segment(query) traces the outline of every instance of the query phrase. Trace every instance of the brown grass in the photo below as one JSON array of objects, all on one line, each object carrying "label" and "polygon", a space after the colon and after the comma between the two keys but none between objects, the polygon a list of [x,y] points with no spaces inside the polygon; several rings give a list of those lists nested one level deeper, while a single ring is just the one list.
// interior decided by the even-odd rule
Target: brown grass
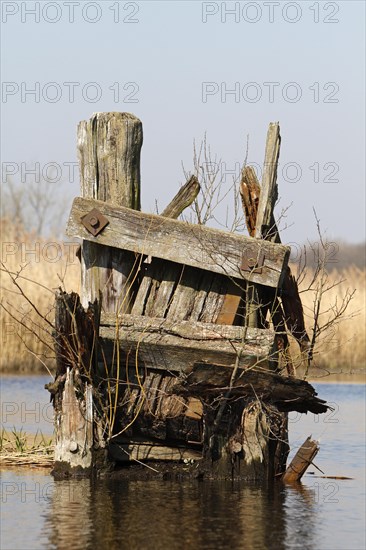
[{"label": "brown grass", "polygon": [[[54,291],[61,286],[67,290],[79,292],[80,282],[80,264],[75,255],[76,243],[45,240],[16,228],[9,221],[1,220],[1,236],[2,246],[1,259],[6,269],[14,273],[22,269],[18,280],[25,292],[34,302],[41,313],[53,321]],[[315,361],[314,374],[317,366],[336,372],[352,372],[364,368],[366,360],[365,311],[365,270],[352,266],[340,271],[334,270],[329,273],[329,282],[334,282],[339,279],[345,279],[342,283],[323,295],[321,312],[325,312],[337,302],[340,303],[348,290],[356,289],[355,295],[342,321],[334,329],[322,335],[315,348]],[[0,371],[8,372],[46,373],[46,366],[51,370],[54,366],[54,360],[50,351],[33,335],[23,326],[19,325],[10,315],[1,308],[1,338],[2,350]],[[52,345],[52,337],[43,330],[48,330],[44,323],[39,326],[39,320],[31,307],[14,286],[6,273],[1,272],[1,301],[7,309],[23,319],[25,324],[32,327],[38,335]],[[301,296],[310,337],[313,323],[312,313],[314,292],[302,292]],[[297,344],[292,344],[292,351],[296,364],[300,363]],[[304,289],[310,273],[299,289]],[[329,315],[322,313],[322,319]]]}]

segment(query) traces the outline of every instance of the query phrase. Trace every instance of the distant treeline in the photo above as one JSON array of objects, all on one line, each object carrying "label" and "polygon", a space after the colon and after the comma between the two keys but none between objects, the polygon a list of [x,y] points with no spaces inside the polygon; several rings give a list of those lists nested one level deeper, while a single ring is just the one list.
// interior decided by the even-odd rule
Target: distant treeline
[{"label": "distant treeline", "polygon": [[[366,242],[360,243],[349,243],[341,241],[327,242],[326,259],[327,257],[326,266],[329,271],[334,270],[343,270],[349,267],[354,266],[360,269],[366,268]],[[291,254],[291,259],[293,263],[301,262],[302,265],[305,261],[308,268],[315,268],[318,263],[321,256],[325,253],[318,241],[313,243],[294,247],[294,243],[290,243],[292,251]]]}]

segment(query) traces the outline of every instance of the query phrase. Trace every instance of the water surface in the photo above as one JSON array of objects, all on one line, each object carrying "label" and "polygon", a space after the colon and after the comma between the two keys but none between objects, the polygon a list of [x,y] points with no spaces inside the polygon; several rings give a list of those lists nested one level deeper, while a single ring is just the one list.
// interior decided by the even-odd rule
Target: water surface
[{"label": "water surface", "polygon": [[[54,481],[46,470],[6,469],[1,471],[1,550],[76,549],[82,548],[171,549],[195,548],[205,549],[234,548],[249,550],[290,550],[299,548],[307,550],[365,550],[364,518],[365,514],[365,385],[320,384],[316,386],[320,396],[332,403],[335,410],[322,416],[290,414],[290,443],[297,448],[308,435],[321,439],[321,449],[314,463],[328,475],[341,475],[355,478],[351,480],[323,479],[310,474],[303,478],[303,482],[298,490],[277,484],[269,487],[254,484],[222,482],[133,482],[104,480]],[[37,385],[43,386],[44,380],[26,377],[27,395],[42,395],[33,392]],[[50,422],[41,418],[35,425],[44,431],[48,429]],[[1,398],[10,399],[3,385]],[[313,467],[309,470],[317,475],[322,475]],[[44,405],[49,401],[44,391]],[[15,387],[8,381],[8,388]]]}]

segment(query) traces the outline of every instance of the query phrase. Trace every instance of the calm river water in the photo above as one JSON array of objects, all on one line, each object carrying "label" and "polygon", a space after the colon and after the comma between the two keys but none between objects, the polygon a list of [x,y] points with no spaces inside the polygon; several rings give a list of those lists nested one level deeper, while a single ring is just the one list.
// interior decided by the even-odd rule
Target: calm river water
[{"label": "calm river water", "polygon": [[[279,484],[271,487],[240,483],[206,482],[184,483],[171,482],[63,481],[54,481],[47,470],[18,468],[1,470],[1,550],[75,549],[200,549],[291,550],[365,550],[365,386],[353,384],[314,384],[320,396],[333,404],[334,412],[321,416],[292,414],[290,422],[290,441],[293,452],[310,434],[321,440],[321,448],[315,462],[327,475],[350,476],[352,480],[324,479],[316,476],[321,474],[312,467],[299,489],[283,487]],[[52,411],[47,402],[47,393],[42,389],[47,377],[4,377],[1,384],[2,423],[7,429],[23,425],[25,430],[34,432],[39,428],[45,434],[52,433]]]}]

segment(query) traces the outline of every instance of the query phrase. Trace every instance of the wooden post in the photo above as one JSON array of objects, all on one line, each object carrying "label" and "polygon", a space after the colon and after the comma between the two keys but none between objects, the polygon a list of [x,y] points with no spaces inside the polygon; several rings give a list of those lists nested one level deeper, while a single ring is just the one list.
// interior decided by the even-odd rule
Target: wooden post
[{"label": "wooden post", "polygon": [[267,135],[266,147],[261,190],[259,200],[254,237],[261,239],[272,240],[271,237],[274,232],[275,225],[274,218],[274,207],[278,197],[277,182],[277,167],[281,141],[279,123],[270,123]]},{"label": "wooden post", "polygon": [[67,294],[61,291],[56,298],[55,333],[55,345],[57,364],[55,382],[45,385],[51,394],[55,410],[55,465],[53,473],[57,477],[77,475],[90,475],[93,459],[93,385],[96,357],[96,343],[99,326],[99,308],[97,303],[89,305],[86,312],[80,303],[79,297],[76,293]]},{"label": "wooden post", "polygon": [[[260,186],[253,168],[249,166],[244,168],[240,186],[240,190],[248,231],[251,236],[257,236],[264,235],[265,239],[280,244],[281,238],[273,213],[276,198],[278,194],[276,182],[276,166],[272,164],[277,162],[279,151],[280,137],[278,125],[271,124],[268,131],[263,182],[263,190]],[[281,304],[276,294],[267,289],[267,303],[272,302],[271,314],[273,323],[279,335],[279,345],[284,354],[288,373],[292,376],[296,375],[289,350],[289,344],[285,329],[285,324],[298,342],[302,352],[310,353],[310,340],[306,331],[303,309],[296,280],[288,265],[284,276],[281,295]]]},{"label": "wooden post", "polygon": [[[98,386],[98,375],[96,369],[100,308],[106,313],[114,314],[129,311],[132,291],[132,275],[136,261],[135,254],[90,242],[84,240],[81,247],[81,302],[73,295],[62,295],[56,303],[56,350],[58,365],[56,380],[48,389],[54,394],[56,417],[56,432],[55,475],[89,475],[98,462],[97,470],[109,467],[103,434],[106,420],[105,406],[100,395],[93,400],[93,386]],[[78,151],[80,164],[81,190],[82,197],[96,199],[118,206],[140,209],[140,152],[142,144],[142,123],[131,113],[95,113],[90,120],[80,122],[78,129]],[[98,320],[94,319],[93,310],[98,311]],[[92,326],[87,325],[92,320]]]},{"label": "wooden post", "polygon": [[[89,120],[80,122],[78,128],[78,153],[80,165],[81,189],[81,197],[100,200],[115,206],[122,206],[140,211],[140,154],[143,140],[142,123],[135,115],[123,112],[95,113]],[[112,314],[125,313],[131,311],[131,300],[133,293],[134,279],[142,257],[131,252],[104,246],[84,240],[81,249],[81,302],[85,308],[95,300],[99,300],[101,311]],[[109,381],[107,399],[98,415],[94,413],[94,446],[100,449],[95,456],[96,470],[109,469],[104,432],[112,431],[115,414],[110,418],[107,430],[103,429],[107,416],[105,410],[117,406],[117,400],[112,398]],[[103,365],[107,368],[104,377],[115,377],[115,393],[117,397],[120,378],[118,359],[117,365]]]},{"label": "wooden post", "polygon": [[[116,206],[123,206],[140,211],[140,154],[143,138],[141,121],[133,115],[128,113],[110,112],[112,113],[96,113],[87,121],[80,122],[78,129],[78,151],[80,166],[81,188],[81,197],[104,201]],[[83,240],[81,255],[81,300],[84,307],[101,297],[102,309],[105,313],[130,312],[130,301],[132,290],[132,273],[137,261],[135,254],[103,246]]]}]

